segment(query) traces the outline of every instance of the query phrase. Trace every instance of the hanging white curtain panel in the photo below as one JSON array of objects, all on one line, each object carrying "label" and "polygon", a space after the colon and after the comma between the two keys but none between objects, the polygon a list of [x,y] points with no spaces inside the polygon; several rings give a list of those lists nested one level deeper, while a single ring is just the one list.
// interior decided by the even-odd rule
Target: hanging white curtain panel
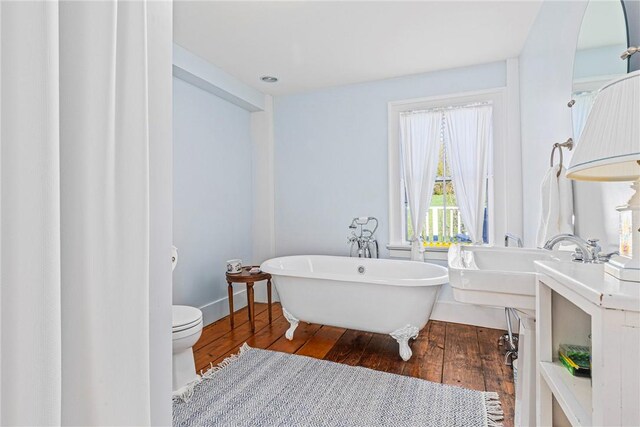
[{"label": "hanging white curtain panel", "polygon": [[411,259],[422,261],[423,257],[422,243],[420,237],[425,226],[427,210],[430,204],[437,170],[442,112],[419,112],[405,113],[400,115],[400,144],[402,172],[407,194],[408,203],[411,216],[411,224],[413,232],[411,238]]},{"label": "hanging white curtain panel", "polygon": [[150,425],[149,303],[150,223],[150,132],[149,93],[156,91],[154,73],[168,72],[147,66],[150,57],[158,53],[156,42],[148,36],[150,13],[171,31],[171,8],[154,9],[153,2],[137,1],[87,2],[72,1],[37,1],[29,2],[4,2],[0,5],[1,129],[1,295],[1,371],[0,420],[2,425]]},{"label": "hanging white curtain panel", "polygon": [[487,105],[473,107],[448,110],[444,112],[445,122],[445,145],[450,163],[450,168],[457,201],[462,219],[473,243],[482,243],[482,237],[487,189],[487,180],[492,141],[492,107]]}]

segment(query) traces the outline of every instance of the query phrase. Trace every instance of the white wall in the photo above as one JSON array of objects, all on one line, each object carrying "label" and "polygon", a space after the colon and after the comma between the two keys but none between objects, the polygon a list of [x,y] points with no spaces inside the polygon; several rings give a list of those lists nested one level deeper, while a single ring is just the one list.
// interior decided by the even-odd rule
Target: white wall
[{"label": "white wall", "polygon": [[[552,144],[563,141],[572,136],[571,114],[567,104],[571,97],[574,55],[581,22],[587,3],[586,1],[544,1],[520,57],[520,83],[523,180],[525,245],[534,246],[540,211],[539,185],[547,168]],[[626,201],[628,193],[624,184],[575,182],[574,187],[574,201],[576,221],[576,235],[600,238],[605,248],[612,250],[617,246],[617,213],[613,207]],[[566,164],[570,162],[570,152],[565,158]]]},{"label": "white wall", "polygon": [[[173,186],[174,244],[179,249],[179,261],[173,275],[173,303],[195,306],[203,309],[206,324],[228,314],[227,285],[225,278],[225,263],[227,259],[240,258],[247,263],[252,260],[252,223],[253,219],[251,113],[240,107],[179,79],[174,77],[174,123]],[[233,300],[239,308],[246,302],[246,297],[242,295]],[[243,288],[236,286],[236,293]]]},{"label": "white wall", "polygon": [[506,86],[506,62],[493,63],[406,77],[345,86],[274,98],[275,140],[274,164],[275,176],[275,207],[276,251],[278,255],[299,254],[348,254],[347,237],[349,223],[354,216],[375,216],[381,221],[377,235],[383,257],[389,256],[385,246],[388,242],[387,123],[387,103],[391,101],[472,91]]}]

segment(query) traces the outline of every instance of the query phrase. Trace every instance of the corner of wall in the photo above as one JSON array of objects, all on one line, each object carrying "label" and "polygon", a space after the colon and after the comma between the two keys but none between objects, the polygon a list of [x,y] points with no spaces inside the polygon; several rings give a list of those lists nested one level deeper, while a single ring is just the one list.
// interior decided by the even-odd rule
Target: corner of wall
[{"label": "corner of wall", "polygon": [[523,236],[523,194],[521,190],[523,181],[522,168],[522,141],[521,137],[520,94],[519,58],[510,58],[506,60],[507,112],[507,140],[515,142],[507,145],[508,150],[505,154],[506,158],[505,164],[509,165],[510,177],[507,187],[507,194],[513,195],[508,205],[508,209],[513,211],[508,215],[504,216],[510,221],[507,225],[507,231],[519,236]]},{"label": "corner of wall", "polygon": [[274,141],[273,118],[273,98],[269,95],[265,95],[265,107],[263,111],[251,113],[251,125],[253,180],[253,259],[254,263],[260,263],[274,255],[275,249],[274,174]]},{"label": "corner of wall", "polygon": [[[251,114],[252,164],[253,173],[252,182],[253,203],[252,212],[253,217],[252,224],[252,256],[253,264],[259,264],[275,255],[275,228],[274,143],[274,121],[273,98],[269,95],[265,95],[264,111],[255,112]],[[256,301],[266,301],[266,291],[261,287],[256,287]]]}]

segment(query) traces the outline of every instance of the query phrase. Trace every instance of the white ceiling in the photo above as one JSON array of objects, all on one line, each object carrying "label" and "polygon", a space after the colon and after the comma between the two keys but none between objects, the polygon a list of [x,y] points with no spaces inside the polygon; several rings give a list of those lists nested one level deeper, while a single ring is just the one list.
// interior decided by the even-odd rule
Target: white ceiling
[{"label": "white ceiling", "polygon": [[[458,67],[495,61],[518,56],[539,9],[541,1],[434,1],[417,2],[395,1],[380,2],[346,1],[260,1],[256,2],[232,1],[186,1],[174,1],[174,41],[249,85],[265,93],[277,95]],[[281,81],[274,84],[262,83],[259,78],[265,75],[277,76]]]}]

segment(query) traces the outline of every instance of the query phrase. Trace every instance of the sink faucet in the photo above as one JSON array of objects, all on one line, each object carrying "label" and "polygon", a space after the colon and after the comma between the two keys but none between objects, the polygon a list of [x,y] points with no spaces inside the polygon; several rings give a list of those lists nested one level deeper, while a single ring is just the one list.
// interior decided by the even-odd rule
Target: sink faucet
[{"label": "sink faucet", "polygon": [[523,243],[522,239],[518,236],[514,234],[510,233],[506,233],[504,237],[504,241],[505,247],[509,247],[509,241],[510,239],[516,241],[517,247],[519,248],[523,248]]},{"label": "sink faucet", "polygon": [[579,237],[572,234],[559,234],[551,238],[544,244],[543,249],[552,250],[559,243],[565,241],[575,244],[581,252],[581,255],[574,254],[574,260],[590,263],[599,261],[598,255],[601,249],[597,239],[591,239],[587,241]]}]

